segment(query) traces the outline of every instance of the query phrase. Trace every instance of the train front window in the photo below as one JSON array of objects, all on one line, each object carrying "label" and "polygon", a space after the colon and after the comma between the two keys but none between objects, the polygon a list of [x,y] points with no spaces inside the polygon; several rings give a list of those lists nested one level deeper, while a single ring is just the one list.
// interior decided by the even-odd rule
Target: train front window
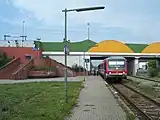
[{"label": "train front window", "polygon": [[108,64],[108,68],[111,69],[124,69],[125,67],[125,61],[123,60],[109,60]]}]

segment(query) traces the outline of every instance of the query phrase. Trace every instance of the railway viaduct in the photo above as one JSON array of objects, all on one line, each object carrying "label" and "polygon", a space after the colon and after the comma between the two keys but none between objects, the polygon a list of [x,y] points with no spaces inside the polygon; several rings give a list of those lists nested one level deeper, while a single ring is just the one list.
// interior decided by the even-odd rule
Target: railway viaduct
[{"label": "railway viaduct", "polygon": [[[127,57],[129,73],[131,75],[136,75],[137,70],[141,69],[145,69],[144,67],[149,59],[157,59],[157,63],[159,63],[160,53],[160,42],[156,42],[149,44],[139,44],[123,43],[117,40],[104,40],[98,43],[95,42],[90,40],[83,40],[85,41],[75,42],[68,42],[68,47],[70,52],[68,56],[67,57],[67,66],[71,66],[75,64],[82,66],[89,70],[91,70],[93,65],[98,65],[96,61],[100,61],[109,56],[124,56],[126,59]],[[62,42],[44,42],[36,41],[35,43],[36,47],[38,47],[43,50],[42,51],[42,55],[45,56],[49,56],[49,57],[58,61],[64,64],[64,43]]]}]

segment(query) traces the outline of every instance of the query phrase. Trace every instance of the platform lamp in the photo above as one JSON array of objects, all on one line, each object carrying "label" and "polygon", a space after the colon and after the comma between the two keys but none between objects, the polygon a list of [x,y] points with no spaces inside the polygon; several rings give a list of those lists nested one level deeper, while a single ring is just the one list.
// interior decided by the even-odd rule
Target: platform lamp
[{"label": "platform lamp", "polygon": [[95,10],[103,9],[106,7],[101,6],[99,7],[93,7],[83,8],[73,9],[69,9],[65,8],[65,9],[61,11],[65,13],[65,34],[64,43],[65,45],[64,46],[65,60],[65,78],[64,76],[65,84],[65,99],[66,103],[68,103],[67,90],[67,51],[66,53],[67,47],[67,12],[75,11],[78,12],[88,11]]}]

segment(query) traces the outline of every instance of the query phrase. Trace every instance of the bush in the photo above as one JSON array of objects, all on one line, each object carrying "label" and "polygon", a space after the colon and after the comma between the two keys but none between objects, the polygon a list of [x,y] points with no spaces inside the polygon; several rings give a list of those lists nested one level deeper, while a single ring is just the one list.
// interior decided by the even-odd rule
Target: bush
[{"label": "bush", "polygon": [[154,77],[158,76],[158,69],[154,68],[149,68],[149,69],[148,73],[150,77]]},{"label": "bush", "polygon": [[149,68],[157,68],[156,61],[157,60],[149,60],[148,65]]},{"label": "bush", "polygon": [[85,69],[81,66],[79,66],[76,64],[72,66],[72,70],[74,70],[76,72],[83,72]]},{"label": "bush", "polygon": [[44,70],[49,71],[53,71],[53,73],[56,69],[53,67],[40,66],[33,66],[31,69],[31,70],[36,71],[43,71]]},{"label": "bush", "polygon": [[158,74],[159,68],[157,68],[157,64],[156,60],[149,60],[148,65],[149,69],[148,67],[148,73],[150,77],[154,77],[158,76]]},{"label": "bush", "polygon": [[7,57],[6,53],[2,52],[0,52],[0,67],[4,66],[4,65],[10,61],[11,59]]}]

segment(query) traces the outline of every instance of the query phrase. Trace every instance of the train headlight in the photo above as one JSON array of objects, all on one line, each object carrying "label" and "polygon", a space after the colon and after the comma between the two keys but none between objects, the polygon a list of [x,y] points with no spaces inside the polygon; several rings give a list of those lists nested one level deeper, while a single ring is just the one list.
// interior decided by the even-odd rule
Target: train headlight
[{"label": "train headlight", "polygon": [[125,72],[122,73],[125,74]]},{"label": "train headlight", "polygon": [[108,73],[111,74],[111,72]]}]

